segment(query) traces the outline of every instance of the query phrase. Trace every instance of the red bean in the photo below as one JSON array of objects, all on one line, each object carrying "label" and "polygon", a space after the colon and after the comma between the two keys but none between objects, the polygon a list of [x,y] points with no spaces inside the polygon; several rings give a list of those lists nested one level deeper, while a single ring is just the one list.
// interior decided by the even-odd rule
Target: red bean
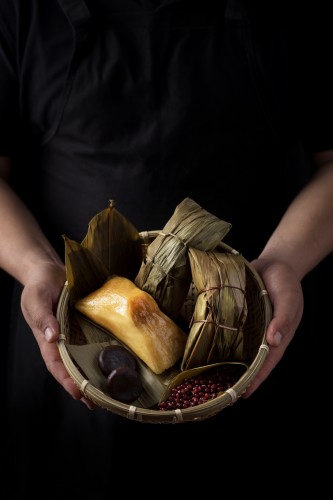
[{"label": "red bean", "polygon": [[217,397],[219,392],[222,392],[231,387],[237,382],[244,370],[243,365],[224,365],[185,379],[177,386],[171,389],[171,393],[167,399],[157,405],[157,409],[163,411],[168,410],[183,409],[199,405]]}]

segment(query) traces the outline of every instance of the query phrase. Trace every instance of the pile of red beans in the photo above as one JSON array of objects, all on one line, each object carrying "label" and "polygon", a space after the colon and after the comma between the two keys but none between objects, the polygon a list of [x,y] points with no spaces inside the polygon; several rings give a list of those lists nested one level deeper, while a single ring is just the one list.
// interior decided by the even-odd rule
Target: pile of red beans
[{"label": "pile of red beans", "polygon": [[173,388],[168,398],[164,401],[159,403],[157,409],[163,411],[179,409],[185,409],[199,405],[217,397],[222,392],[233,386],[244,372],[245,369],[243,365],[233,364],[226,364],[198,374],[190,378],[186,378],[178,385]]}]

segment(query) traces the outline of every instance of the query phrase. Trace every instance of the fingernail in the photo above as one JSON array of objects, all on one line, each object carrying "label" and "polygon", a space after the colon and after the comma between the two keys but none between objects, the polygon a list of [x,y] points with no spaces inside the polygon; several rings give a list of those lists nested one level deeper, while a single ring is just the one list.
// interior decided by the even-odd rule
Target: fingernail
[{"label": "fingernail", "polygon": [[277,331],[274,336],[274,344],[275,346],[279,346],[281,342],[282,336],[280,332],[278,331]]},{"label": "fingernail", "polygon": [[48,342],[50,342],[51,341],[53,337],[53,333],[50,327],[47,327],[44,332],[45,337]]}]

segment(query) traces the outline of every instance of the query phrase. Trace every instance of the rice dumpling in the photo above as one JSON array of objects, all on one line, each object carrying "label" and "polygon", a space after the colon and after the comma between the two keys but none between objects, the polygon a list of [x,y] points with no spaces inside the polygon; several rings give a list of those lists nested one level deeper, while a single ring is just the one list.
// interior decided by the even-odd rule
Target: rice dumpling
[{"label": "rice dumpling", "polygon": [[125,345],[131,349],[155,374],[160,374],[172,366],[183,356],[187,335],[169,318],[161,311],[152,296],[141,290],[129,279],[114,275],[109,278],[101,287],[75,303],[75,308],[98,325],[106,329]]},{"label": "rice dumpling", "polygon": [[189,258],[194,284],[197,289],[198,294],[187,342],[182,363],[183,370],[225,361],[243,361],[243,328],[247,315],[246,290],[245,291],[246,279],[245,266],[243,258],[240,254],[234,254],[226,252],[205,252],[197,249],[189,248]]},{"label": "rice dumpling", "polygon": [[171,318],[176,319],[187,295],[191,282],[191,271],[188,258],[188,251],[189,247],[197,248],[203,250],[213,250],[231,228],[231,224],[222,220],[205,210],[190,198],[185,198],[176,208],[174,213],[158,236],[148,246],[146,256],[142,262],[139,272],[135,279],[136,285],[153,296],[158,304],[161,310]]}]

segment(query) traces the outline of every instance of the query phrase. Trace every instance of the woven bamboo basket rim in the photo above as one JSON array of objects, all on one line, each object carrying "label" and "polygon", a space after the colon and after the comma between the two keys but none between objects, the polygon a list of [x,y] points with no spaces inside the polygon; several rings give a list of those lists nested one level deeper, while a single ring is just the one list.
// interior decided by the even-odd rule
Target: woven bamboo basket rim
[{"label": "woven bamboo basket rim", "polygon": [[[65,283],[59,299],[56,315],[60,326],[60,333],[58,341],[58,346],[61,358],[69,374],[83,395],[89,399],[98,406],[131,420],[148,423],[180,423],[192,421],[199,421],[215,415],[225,408],[234,404],[249,386],[260,369],[269,351],[269,347],[266,340],[267,327],[272,317],[272,308],[270,300],[262,279],[252,265],[243,257],[247,273],[255,285],[260,302],[258,306],[262,312],[262,324],[261,341],[257,353],[248,368],[234,385],[217,397],[199,405],[185,409],[163,410],[138,407],[132,404],[126,404],[112,398],[96,387],[87,379],[74,361],[67,347],[70,342],[70,326],[68,322],[69,296],[68,282]],[[139,233],[143,246],[148,244],[160,233],[158,229],[153,231],[144,231]],[[240,253],[222,241],[215,249],[223,251],[238,254]]]}]

